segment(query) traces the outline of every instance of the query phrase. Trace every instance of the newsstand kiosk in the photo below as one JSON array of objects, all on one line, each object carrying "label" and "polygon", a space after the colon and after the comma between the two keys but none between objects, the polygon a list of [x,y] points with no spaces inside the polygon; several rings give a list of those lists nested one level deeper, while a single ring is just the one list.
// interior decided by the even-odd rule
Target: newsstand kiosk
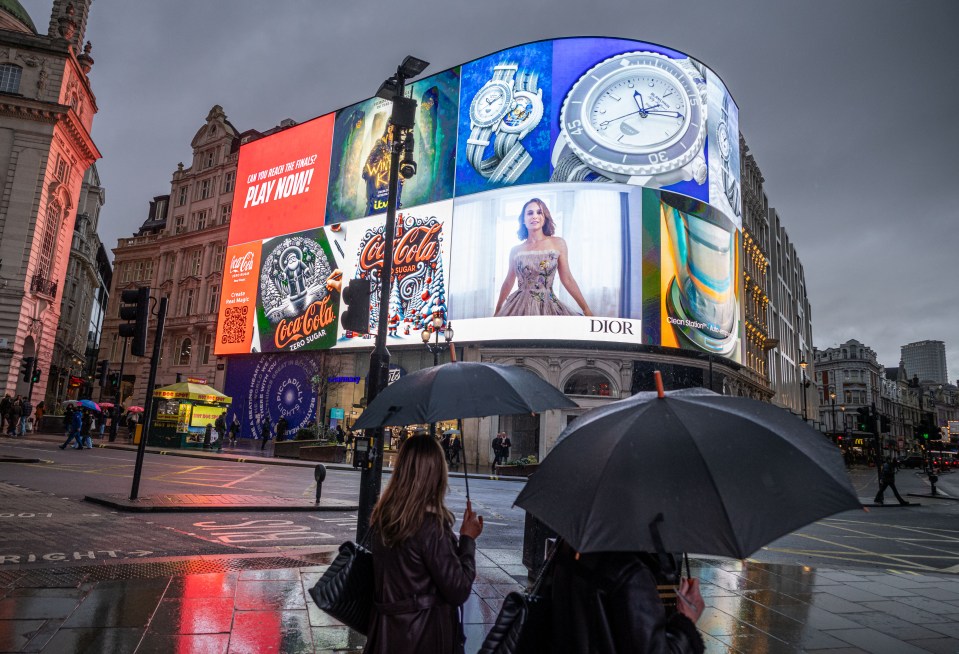
[{"label": "newsstand kiosk", "polygon": [[226,412],[232,399],[207,385],[189,382],[181,382],[154,390],[153,415],[152,428],[147,440],[147,445],[174,449],[187,448],[203,448],[206,424],[214,424],[217,418]]}]

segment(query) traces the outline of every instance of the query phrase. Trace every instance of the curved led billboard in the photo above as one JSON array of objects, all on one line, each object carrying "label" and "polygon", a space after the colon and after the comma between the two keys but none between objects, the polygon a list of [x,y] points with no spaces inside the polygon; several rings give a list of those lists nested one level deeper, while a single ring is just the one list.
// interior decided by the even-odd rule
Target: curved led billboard
[{"label": "curved led billboard", "polygon": [[[387,332],[389,344],[421,343],[421,332],[436,314],[455,324],[456,342],[545,340],[600,341],[684,348],[741,360],[742,329],[740,240],[741,208],[738,109],[719,77],[703,64],[675,50],[639,41],[599,38],[569,38],[527,44],[504,50],[417,81],[407,89],[418,105],[413,135],[418,174],[401,182]],[[373,284],[371,328],[377,330],[389,162],[391,102],[373,98],[241,146],[216,345],[216,354],[289,351],[370,346],[373,338],[342,330],[338,281],[367,277]]]}]

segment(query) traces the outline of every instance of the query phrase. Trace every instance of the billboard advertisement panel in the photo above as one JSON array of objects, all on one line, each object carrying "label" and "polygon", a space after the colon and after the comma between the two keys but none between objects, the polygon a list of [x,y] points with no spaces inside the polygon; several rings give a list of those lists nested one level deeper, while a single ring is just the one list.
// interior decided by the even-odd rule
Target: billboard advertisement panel
[{"label": "billboard advertisement panel", "polygon": [[[387,329],[388,344],[416,343],[434,313],[455,324],[457,342],[544,340],[597,341],[677,347],[741,360],[742,326],[740,245],[742,224],[738,109],[720,78],[702,63],[664,46],[622,39],[572,38],[532,43],[501,51],[418,81],[410,89],[418,104],[414,141],[419,174],[401,183]],[[230,313],[222,309],[217,354],[372,346],[372,337],[345,332],[339,324],[339,290],[352,277],[372,280],[371,331],[377,331],[390,140],[389,102],[372,98],[240,148],[240,174],[230,238],[238,257],[253,251],[259,277],[253,288],[248,277],[225,275],[224,302],[233,299]],[[297,173],[297,161],[307,161],[326,184],[321,194],[313,177],[306,207],[277,203],[284,217],[277,222],[261,187],[253,184]],[[253,293],[255,312],[234,310]],[[297,339],[298,329],[315,322],[324,326]],[[308,125],[310,131],[292,138],[285,136]]]}]

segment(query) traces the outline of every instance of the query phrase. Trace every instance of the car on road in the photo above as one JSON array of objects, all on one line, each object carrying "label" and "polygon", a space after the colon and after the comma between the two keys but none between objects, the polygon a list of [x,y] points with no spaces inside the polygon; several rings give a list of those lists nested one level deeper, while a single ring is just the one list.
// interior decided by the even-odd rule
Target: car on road
[{"label": "car on road", "polygon": [[900,459],[899,462],[900,467],[907,468],[918,468],[923,466],[923,455],[909,455]]}]

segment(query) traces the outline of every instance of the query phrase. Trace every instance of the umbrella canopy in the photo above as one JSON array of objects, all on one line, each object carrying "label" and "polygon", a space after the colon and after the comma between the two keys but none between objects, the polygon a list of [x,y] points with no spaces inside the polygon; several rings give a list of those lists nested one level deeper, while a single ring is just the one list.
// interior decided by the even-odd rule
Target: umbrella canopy
[{"label": "umbrella canopy", "polygon": [[703,389],[685,389],[664,394],[642,393],[584,414],[566,430],[515,501],[567,540],[578,551],[680,551],[745,558],[768,543],[811,522],[845,510],[862,508],[836,448],[814,429],[781,408],[745,398],[722,396]]},{"label": "umbrella canopy", "polygon": [[100,412],[101,410],[100,406],[95,402],[91,400],[87,399],[83,399],[78,402],[79,405],[85,408]]},{"label": "umbrella canopy", "polygon": [[79,403],[79,400],[71,399],[67,399],[62,402],[62,405],[67,406],[71,406],[75,405]]},{"label": "umbrella canopy", "polygon": [[127,412],[132,413],[144,412],[144,408],[140,406],[132,406],[128,408],[127,407]]},{"label": "umbrella canopy", "polygon": [[110,402],[100,402],[99,405],[101,409],[106,408],[114,408],[115,406],[116,405]]},{"label": "umbrella canopy", "polygon": [[354,425],[357,430],[376,427],[440,422],[449,419],[536,412],[558,408],[573,408],[578,406],[555,388],[528,370],[519,367],[477,362],[453,362],[417,371],[399,379],[376,396]]}]

